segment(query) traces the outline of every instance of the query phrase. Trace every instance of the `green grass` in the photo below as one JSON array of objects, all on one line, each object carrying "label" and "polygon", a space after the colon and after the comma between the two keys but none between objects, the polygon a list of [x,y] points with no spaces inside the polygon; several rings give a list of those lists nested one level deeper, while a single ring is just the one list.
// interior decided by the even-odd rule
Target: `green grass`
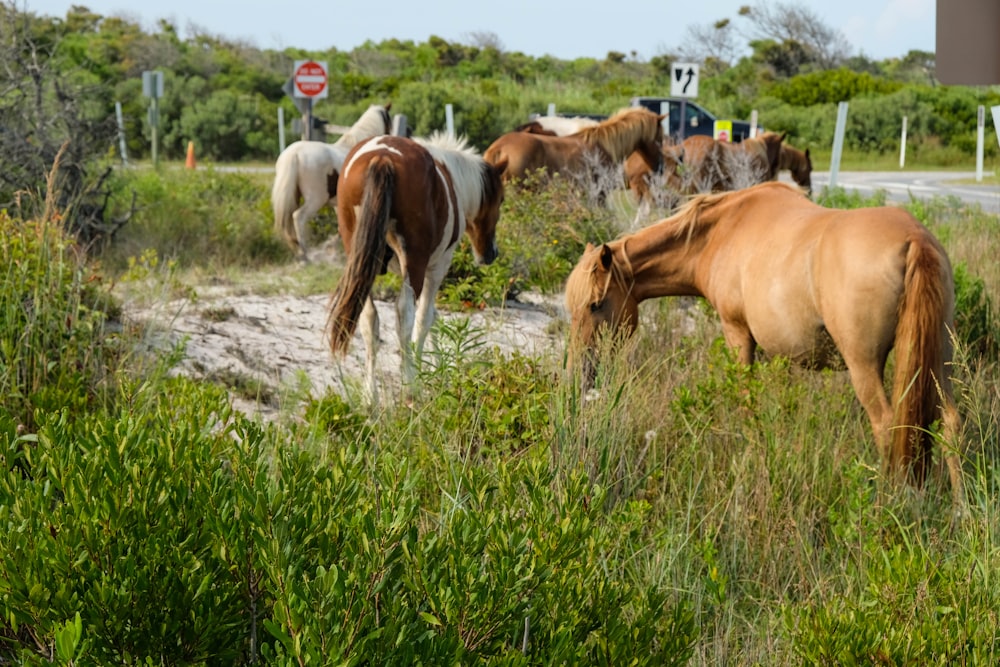
[{"label": "green grass", "polygon": [[[606,352],[595,392],[582,396],[557,359],[503,354],[485,344],[483,332],[461,324],[441,325],[412,400],[368,411],[353,392],[316,395],[299,387],[304,407],[286,408],[273,423],[257,423],[231,409],[229,389],[251,399],[272,400],[257,384],[233,374],[199,382],[171,376],[179,351],[155,358],[139,347],[142,332],[127,327],[109,338],[116,315],[110,282],[96,279],[55,227],[2,218],[8,271],[17,273],[0,292],[4,390],[0,404],[0,662],[26,663],[303,664],[824,664],[996,664],[1000,553],[1000,480],[996,473],[1000,426],[997,356],[1000,220],[945,199],[907,204],[937,234],[960,270],[956,386],[964,433],[968,513],[956,522],[947,489],[936,474],[925,489],[895,488],[883,480],[869,427],[844,373],[804,371],[779,359],[742,367],[722,342],[717,316],[698,300],[662,299],[642,304],[640,331],[619,353]],[[301,266],[273,242],[266,193],[240,175],[169,173],[156,180],[136,175],[148,209],[102,261],[122,292],[144,293],[148,300],[198,292],[207,279],[250,290],[327,291],[325,267]],[[504,264],[482,276],[461,265],[441,303],[457,302],[482,282],[491,291],[503,283],[556,293],[584,242],[609,237],[632,224],[625,204],[600,211],[558,185],[537,196],[509,197],[501,223]],[[825,203],[853,207],[873,202],[834,191]],[[205,310],[206,319],[226,319],[226,308]]]}]

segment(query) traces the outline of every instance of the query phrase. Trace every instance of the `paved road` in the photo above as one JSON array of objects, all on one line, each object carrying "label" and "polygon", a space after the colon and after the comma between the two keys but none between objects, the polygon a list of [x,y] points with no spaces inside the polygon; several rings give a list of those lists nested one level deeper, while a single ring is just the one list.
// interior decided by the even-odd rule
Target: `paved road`
[{"label": "paved road", "polygon": [[[908,201],[911,195],[920,198],[929,198],[935,196],[955,196],[967,202],[980,204],[985,212],[1000,213],[1000,185],[974,185],[975,172],[934,172],[912,171],[886,172],[842,172],[838,174],[837,185],[848,190],[855,190],[865,194],[870,194],[878,190],[885,190],[890,201]],[[812,178],[814,191],[829,184],[829,171],[813,171]],[[961,183],[955,181],[967,181]]]}]

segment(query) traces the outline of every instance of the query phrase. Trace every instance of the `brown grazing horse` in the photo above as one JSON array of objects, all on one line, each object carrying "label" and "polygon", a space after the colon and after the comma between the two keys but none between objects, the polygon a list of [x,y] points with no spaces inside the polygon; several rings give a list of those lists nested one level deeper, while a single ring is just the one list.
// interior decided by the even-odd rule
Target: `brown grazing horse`
[{"label": "brown grazing horse", "polygon": [[[832,365],[837,350],[845,363],[858,398],[868,415],[885,469],[898,479],[908,474],[915,484],[923,484],[932,456],[932,423],[941,418],[945,442],[956,446],[960,423],[947,367],[953,355],[949,330],[953,323],[954,293],[952,269],[943,247],[921,223],[900,207],[886,207],[839,210],[818,206],[791,184],[772,182],[737,191],[696,196],[676,214],[639,231],[597,247],[589,245],[568,279],[565,292],[566,306],[571,317],[570,367],[583,365],[586,385],[594,379],[594,345],[601,331],[631,333],[637,325],[639,302],[658,297],[680,295],[702,296],[718,311],[726,343],[737,351],[740,362],[751,364],[758,346],[770,354],[786,356],[808,367],[821,368]],[[954,449],[944,454],[958,507],[964,502],[959,456]],[[892,403],[883,388],[884,369],[891,349],[896,348]]]},{"label": "brown grazing horse", "polygon": [[378,315],[370,295],[376,276],[391,269],[403,276],[396,306],[403,386],[408,390],[415,377],[414,353],[418,360],[435,316],[435,298],[463,232],[469,236],[476,262],[490,264],[497,256],[495,233],[504,193],[501,177],[505,164],[490,165],[462,139],[438,133],[425,140],[382,135],[358,144],[347,156],[338,183],[338,225],[347,256],[346,267],[330,303],[328,325],[330,348],[335,357],[344,354],[359,323],[366,346],[366,397],[371,404],[377,403],[376,360],[378,349]]},{"label": "brown grazing horse", "polygon": [[595,167],[610,168],[622,163],[632,152],[639,151],[654,171],[658,170],[662,160],[660,145],[663,138],[662,117],[642,107],[629,107],[618,112],[608,119],[567,136],[556,136],[519,131],[508,132],[493,142],[484,154],[484,159],[491,164],[508,163],[504,176],[505,182],[521,179],[543,168],[551,175],[557,173],[582,177],[598,177]]},{"label": "brown grazing horse", "polygon": [[673,195],[687,195],[734,190],[775,179],[778,172],[782,143],[786,135],[773,132],[766,132],[738,143],[719,141],[704,135],[690,136],[677,146],[664,145],[662,178],[655,178],[652,171],[643,162],[632,157],[625,163],[625,173],[629,188],[635,192],[639,203],[638,219],[647,213],[658,187],[665,189]]},{"label": "brown grazing horse", "polygon": [[813,167],[809,150],[802,151],[786,143],[782,143],[778,167],[779,170],[788,170],[794,182],[805,190],[808,194],[812,195],[811,174]]}]

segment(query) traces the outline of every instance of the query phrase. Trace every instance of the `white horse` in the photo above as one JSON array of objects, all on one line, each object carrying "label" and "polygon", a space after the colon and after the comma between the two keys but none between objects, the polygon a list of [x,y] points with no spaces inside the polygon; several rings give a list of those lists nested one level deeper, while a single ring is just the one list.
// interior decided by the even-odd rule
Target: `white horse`
[{"label": "white horse", "polygon": [[297,141],[289,145],[279,156],[275,165],[275,178],[272,189],[272,202],[276,230],[302,258],[306,259],[307,224],[321,209],[335,200],[337,179],[345,158],[350,149],[363,140],[391,132],[390,103],[385,106],[371,105],[354,125],[337,141],[331,144],[320,141]]},{"label": "white horse", "polygon": [[[538,116],[528,123],[520,127],[523,131],[533,131],[538,132],[539,130],[559,136],[568,136],[586,128],[598,125],[599,121],[586,117]],[[537,123],[537,127],[533,126]]]}]

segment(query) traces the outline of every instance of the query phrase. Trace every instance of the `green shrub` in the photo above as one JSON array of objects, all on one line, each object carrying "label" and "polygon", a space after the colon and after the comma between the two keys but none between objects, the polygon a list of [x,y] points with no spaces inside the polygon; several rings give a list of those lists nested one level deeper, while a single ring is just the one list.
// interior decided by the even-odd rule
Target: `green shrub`
[{"label": "green shrub", "polygon": [[91,272],[82,253],[57,223],[16,220],[0,211],[0,233],[5,241],[0,245],[0,264],[7,269],[0,290],[0,308],[3,314],[0,334],[0,411],[4,418],[33,431],[36,410],[46,411],[69,407],[82,412],[96,408],[106,396],[108,378],[115,370],[115,360],[119,354],[118,337],[111,329],[111,321],[119,316],[120,309],[99,274]]}]

